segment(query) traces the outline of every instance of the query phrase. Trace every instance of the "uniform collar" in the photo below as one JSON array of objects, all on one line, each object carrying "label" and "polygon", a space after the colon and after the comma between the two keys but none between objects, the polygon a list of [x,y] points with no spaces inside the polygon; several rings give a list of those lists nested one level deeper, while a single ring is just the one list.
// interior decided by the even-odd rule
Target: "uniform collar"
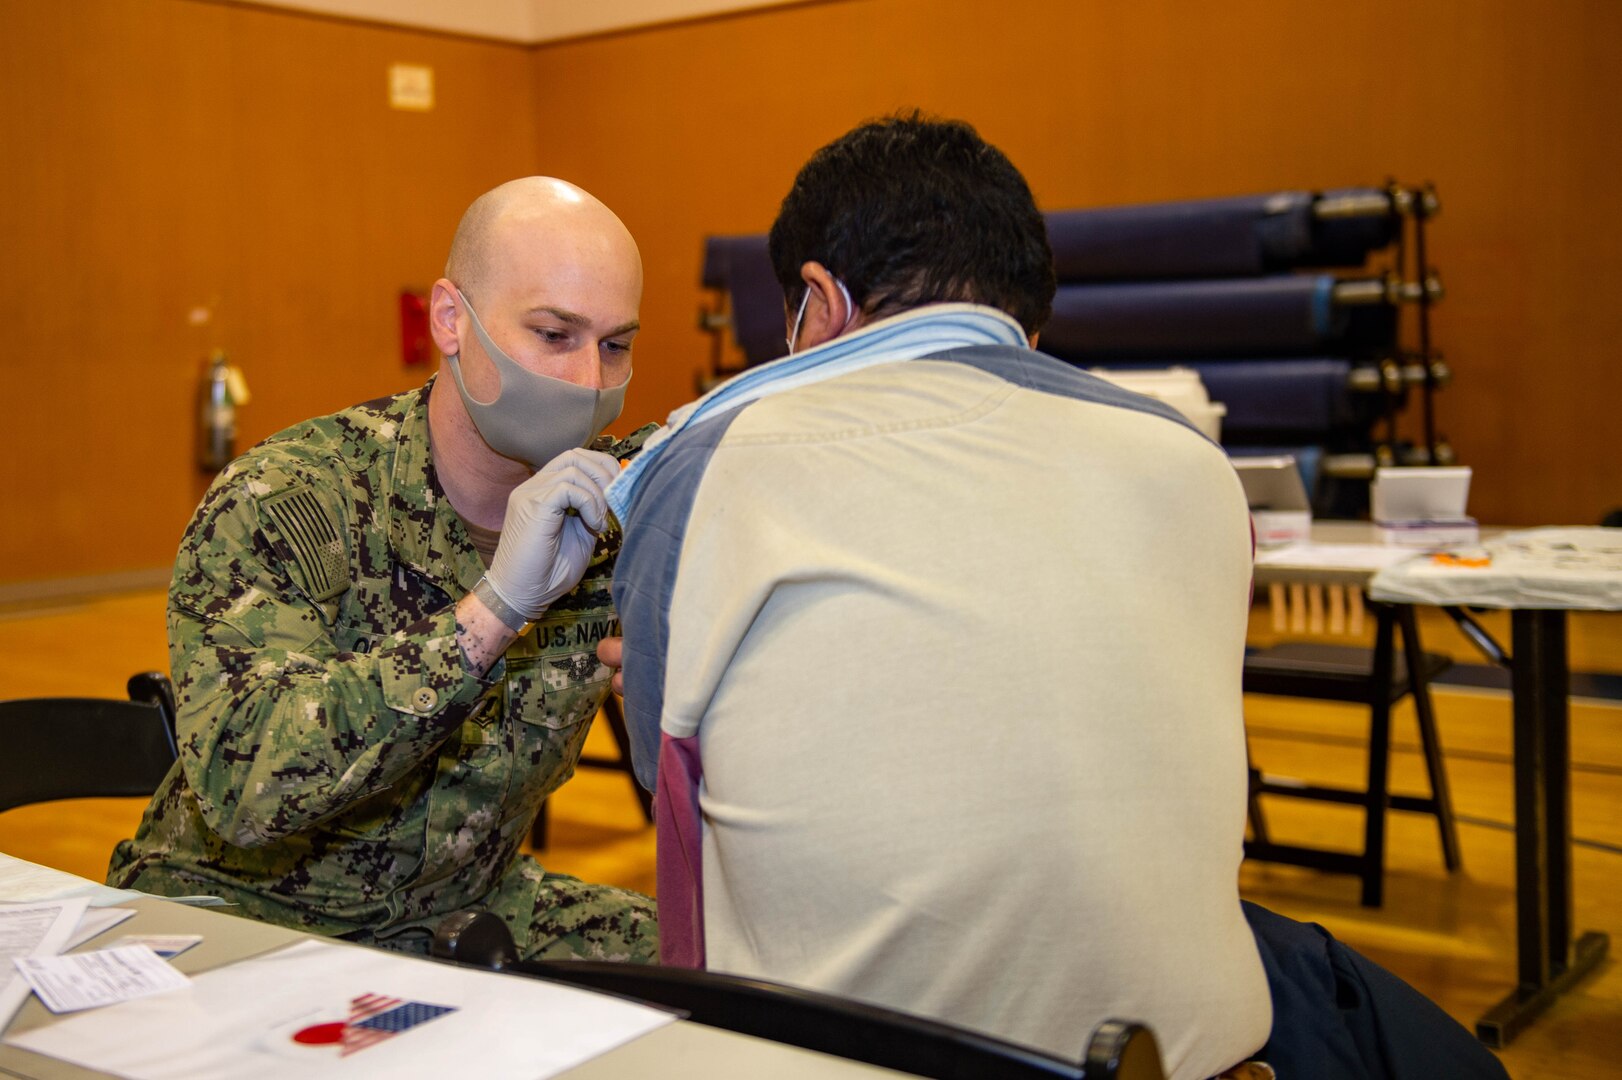
[{"label": "uniform collar", "polygon": [[483,563],[443,490],[433,465],[428,423],[428,402],[435,383],[433,377],[421,390],[402,396],[403,412],[399,419],[387,511],[391,546],[398,560],[455,595],[470,591],[484,572]]}]

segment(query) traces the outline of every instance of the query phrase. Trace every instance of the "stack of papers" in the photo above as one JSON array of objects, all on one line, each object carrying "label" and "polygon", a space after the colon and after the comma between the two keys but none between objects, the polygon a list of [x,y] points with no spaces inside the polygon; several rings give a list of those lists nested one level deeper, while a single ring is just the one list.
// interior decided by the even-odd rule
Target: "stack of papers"
[{"label": "stack of papers", "polygon": [[63,956],[64,951],[75,948],[136,913],[131,909],[111,908],[89,909],[83,896],[68,899],[30,903],[0,903],[0,1026],[9,1023],[32,989],[38,991],[46,1006],[59,1013],[184,986],[186,978],[173,970],[146,945],[131,945],[115,951],[116,958],[99,953]]},{"label": "stack of papers", "polygon": [[[134,890],[118,889],[79,876],[0,853],[0,901],[29,902],[84,897],[91,907],[103,907],[140,899],[151,895]],[[225,906],[225,901],[217,897],[206,896],[165,897],[173,902],[194,906],[213,907]]]},{"label": "stack of papers", "polygon": [[552,1076],[677,1019],[672,1013],[557,984],[435,963],[374,949],[312,940],[195,976],[188,988],[83,1013],[6,1040],[11,1045],[137,1080],[232,1077],[236,1080],[333,1077],[458,1076],[533,1078]]},{"label": "stack of papers", "polygon": [[[116,955],[98,954],[63,956],[135,914],[134,910],[111,905],[145,896],[137,891],[115,889],[81,877],[0,853],[0,1029],[7,1025],[32,991],[37,991],[48,1008],[59,1013],[132,998],[186,985],[186,978],[164,961],[200,939],[198,935],[137,936],[118,939]],[[196,899],[205,903],[218,901],[210,897]]]},{"label": "stack of papers", "polygon": [[103,1072],[147,1080],[190,1078],[431,1076],[544,1077],[555,1075],[677,1019],[669,1012],[558,984],[445,965],[373,949],[306,938],[291,946],[187,978],[164,960],[202,939],[195,934],[121,936],[98,951],[63,954],[137,912],[93,905],[132,895],[0,854],[0,1028],[7,1026],[32,989],[52,1011],[74,1014],[8,1036],[5,1043]]},{"label": "stack of papers", "polygon": [[114,889],[100,883],[55,869],[0,853],[0,901],[29,902],[83,897],[91,907],[103,907],[140,898],[144,894],[131,890]]}]

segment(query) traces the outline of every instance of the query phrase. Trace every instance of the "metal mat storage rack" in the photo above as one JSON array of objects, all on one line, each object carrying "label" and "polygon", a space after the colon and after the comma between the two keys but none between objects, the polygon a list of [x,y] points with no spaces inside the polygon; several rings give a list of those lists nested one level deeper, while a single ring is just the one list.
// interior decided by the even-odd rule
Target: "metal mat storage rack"
[{"label": "metal mat storage rack", "polygon": [[[1047,212],[1046,216],[1058,282],[1053,317],[1040,336],[1043,351],[1083,367],[1114,369],[1190,368],[1198,373],[1212,400],[1226,406],[1221,442],[1233,453],[1293,453],[1302,464],[1319,516],[1355,517],[1366,508],[1367,479],[1378,464],[1448,464],[1454,457],[1436,422],[1435,395],[1452,377],[1432,338],[1431,308],[1443,295],[1439,275],[1429,258],[1426,232],[1440,205],[1433,187],[1380,186]],[[764,235],[710,237],[700,282],[713,294],[701,309],[700,322],[716,337],[707,381],[785,354],[782,295],[772,272]],[[1418,398],[1418,431],[1403,438],[1397,420]]]}]

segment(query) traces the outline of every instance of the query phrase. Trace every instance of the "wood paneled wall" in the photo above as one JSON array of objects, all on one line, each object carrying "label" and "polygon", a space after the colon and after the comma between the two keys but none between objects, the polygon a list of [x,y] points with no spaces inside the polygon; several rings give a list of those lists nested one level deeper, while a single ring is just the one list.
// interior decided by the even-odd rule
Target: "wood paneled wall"
[{"label": "wood paneled wall", "polygon": [[[622,429],[687,401],[711,346],[695,324],[702,237],[766,229],[799,164],[816,148],[862,119],[908,106],[972,121],[1025,171],[1043,207],[1058,208],[1361,183],[1435,181],[1444,200],[1432,245],[1450,295],[1436,311],[1437,337],[1458,375],[1439,400],[1440,425],[1477,474],[1471,508],[1483,521],[1590,523],[1622,501],[1622,454],[1615,436],[1622,370],[1612,357],[1622,336],[1622,163],[1613,114],[1622,94],[1622,5],[1609,0],[1371,0],[1354,8],[1280,0],[1106,2],[1102,0],[831,0],[527,49],[198,0],[0,0],[0,87],[9,103],[0,113],[0,295],[8,300],[3,368],[10,401],[0,440],[0,584],[166,566],[202,485],[193,463],[194,388],[204,354],[219,344],[245,369],[255,398],[241,416],[241,446],[302,418],[417,383],[426,372],[399,366],[395,293],[436,277],[458,215],[473,195],[511,176],[543,171],[579,182],[614,206],[640,240],[648,274],[637,373]],[[385,68],[397,60],[434,66],[439,106],[429,114],[392,111],[385,102]],[[212,308],[212,324],[192,327],[189,310]]]},{"label": "wood paneled wall", "polygon": [[1615,360],[1622,337],[1622,153],[1615,114],[1622,97],[1622,5],[1610,0],[1374,0],[1353,6],[1281,0],[1111,2],[1107,0],[848,0],[541,47],[537,83],[544,166],[578,180],[618,210],[642,243],[649,276],[631,412],[656,415],[687,397],[708,344],[693,324],[702,236],[766,229],[799,164],[815,149],[862,119],[910,106],[971,121],[1022,168],[1045,209],[1400,181],[1435,181],[1444,205],[1430,237],[1449,296],[1435,311],[1435,334],[1458,378],[1438,399],[1439,426],[1476,472],[1470,508],[1484,522],[1591,524],[1622,501],[1622,366]]},{"label": "wood paneled wall", "polygon": [[[205,480],[194,465],[195,389],[205,355],[219,345],[244,369],[254,399],[239,415],[239,448],[303,418],[420,383],[427,370],[403,368],[398,353],[397,290],[424,286],[438,277],[459,213],[478,192],[533,168],[537,135],[534,55],[524,48],[190,0],[0,0],[0,90],[8,104],[0,113],[0,293],[10,311],[3,360],[8,403],[0,439],[0,584],[168,566]],[[400,112],[387,107],[386,66],[401,60],[435,68],[438,104],[431,113]],[[199,305],[213,310],[211,324],[194,327],[188,314]]]}]

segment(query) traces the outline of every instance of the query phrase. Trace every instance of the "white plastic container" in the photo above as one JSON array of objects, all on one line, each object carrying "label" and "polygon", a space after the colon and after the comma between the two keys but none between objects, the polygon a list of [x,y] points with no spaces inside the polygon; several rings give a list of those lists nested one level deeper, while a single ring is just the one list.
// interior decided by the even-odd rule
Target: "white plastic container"
[{"label": "white plastic container", "polygon": [[1198,373],[1192,369],[1175,366],[1156,370],[1120,370],[1100,368],[1090,369],[1090,373],[1126,389],[1162,401],[1176,409],[1210,439],[1219,442],[1222,419],[1227,411],[1221,402],[1212,402]]}]

